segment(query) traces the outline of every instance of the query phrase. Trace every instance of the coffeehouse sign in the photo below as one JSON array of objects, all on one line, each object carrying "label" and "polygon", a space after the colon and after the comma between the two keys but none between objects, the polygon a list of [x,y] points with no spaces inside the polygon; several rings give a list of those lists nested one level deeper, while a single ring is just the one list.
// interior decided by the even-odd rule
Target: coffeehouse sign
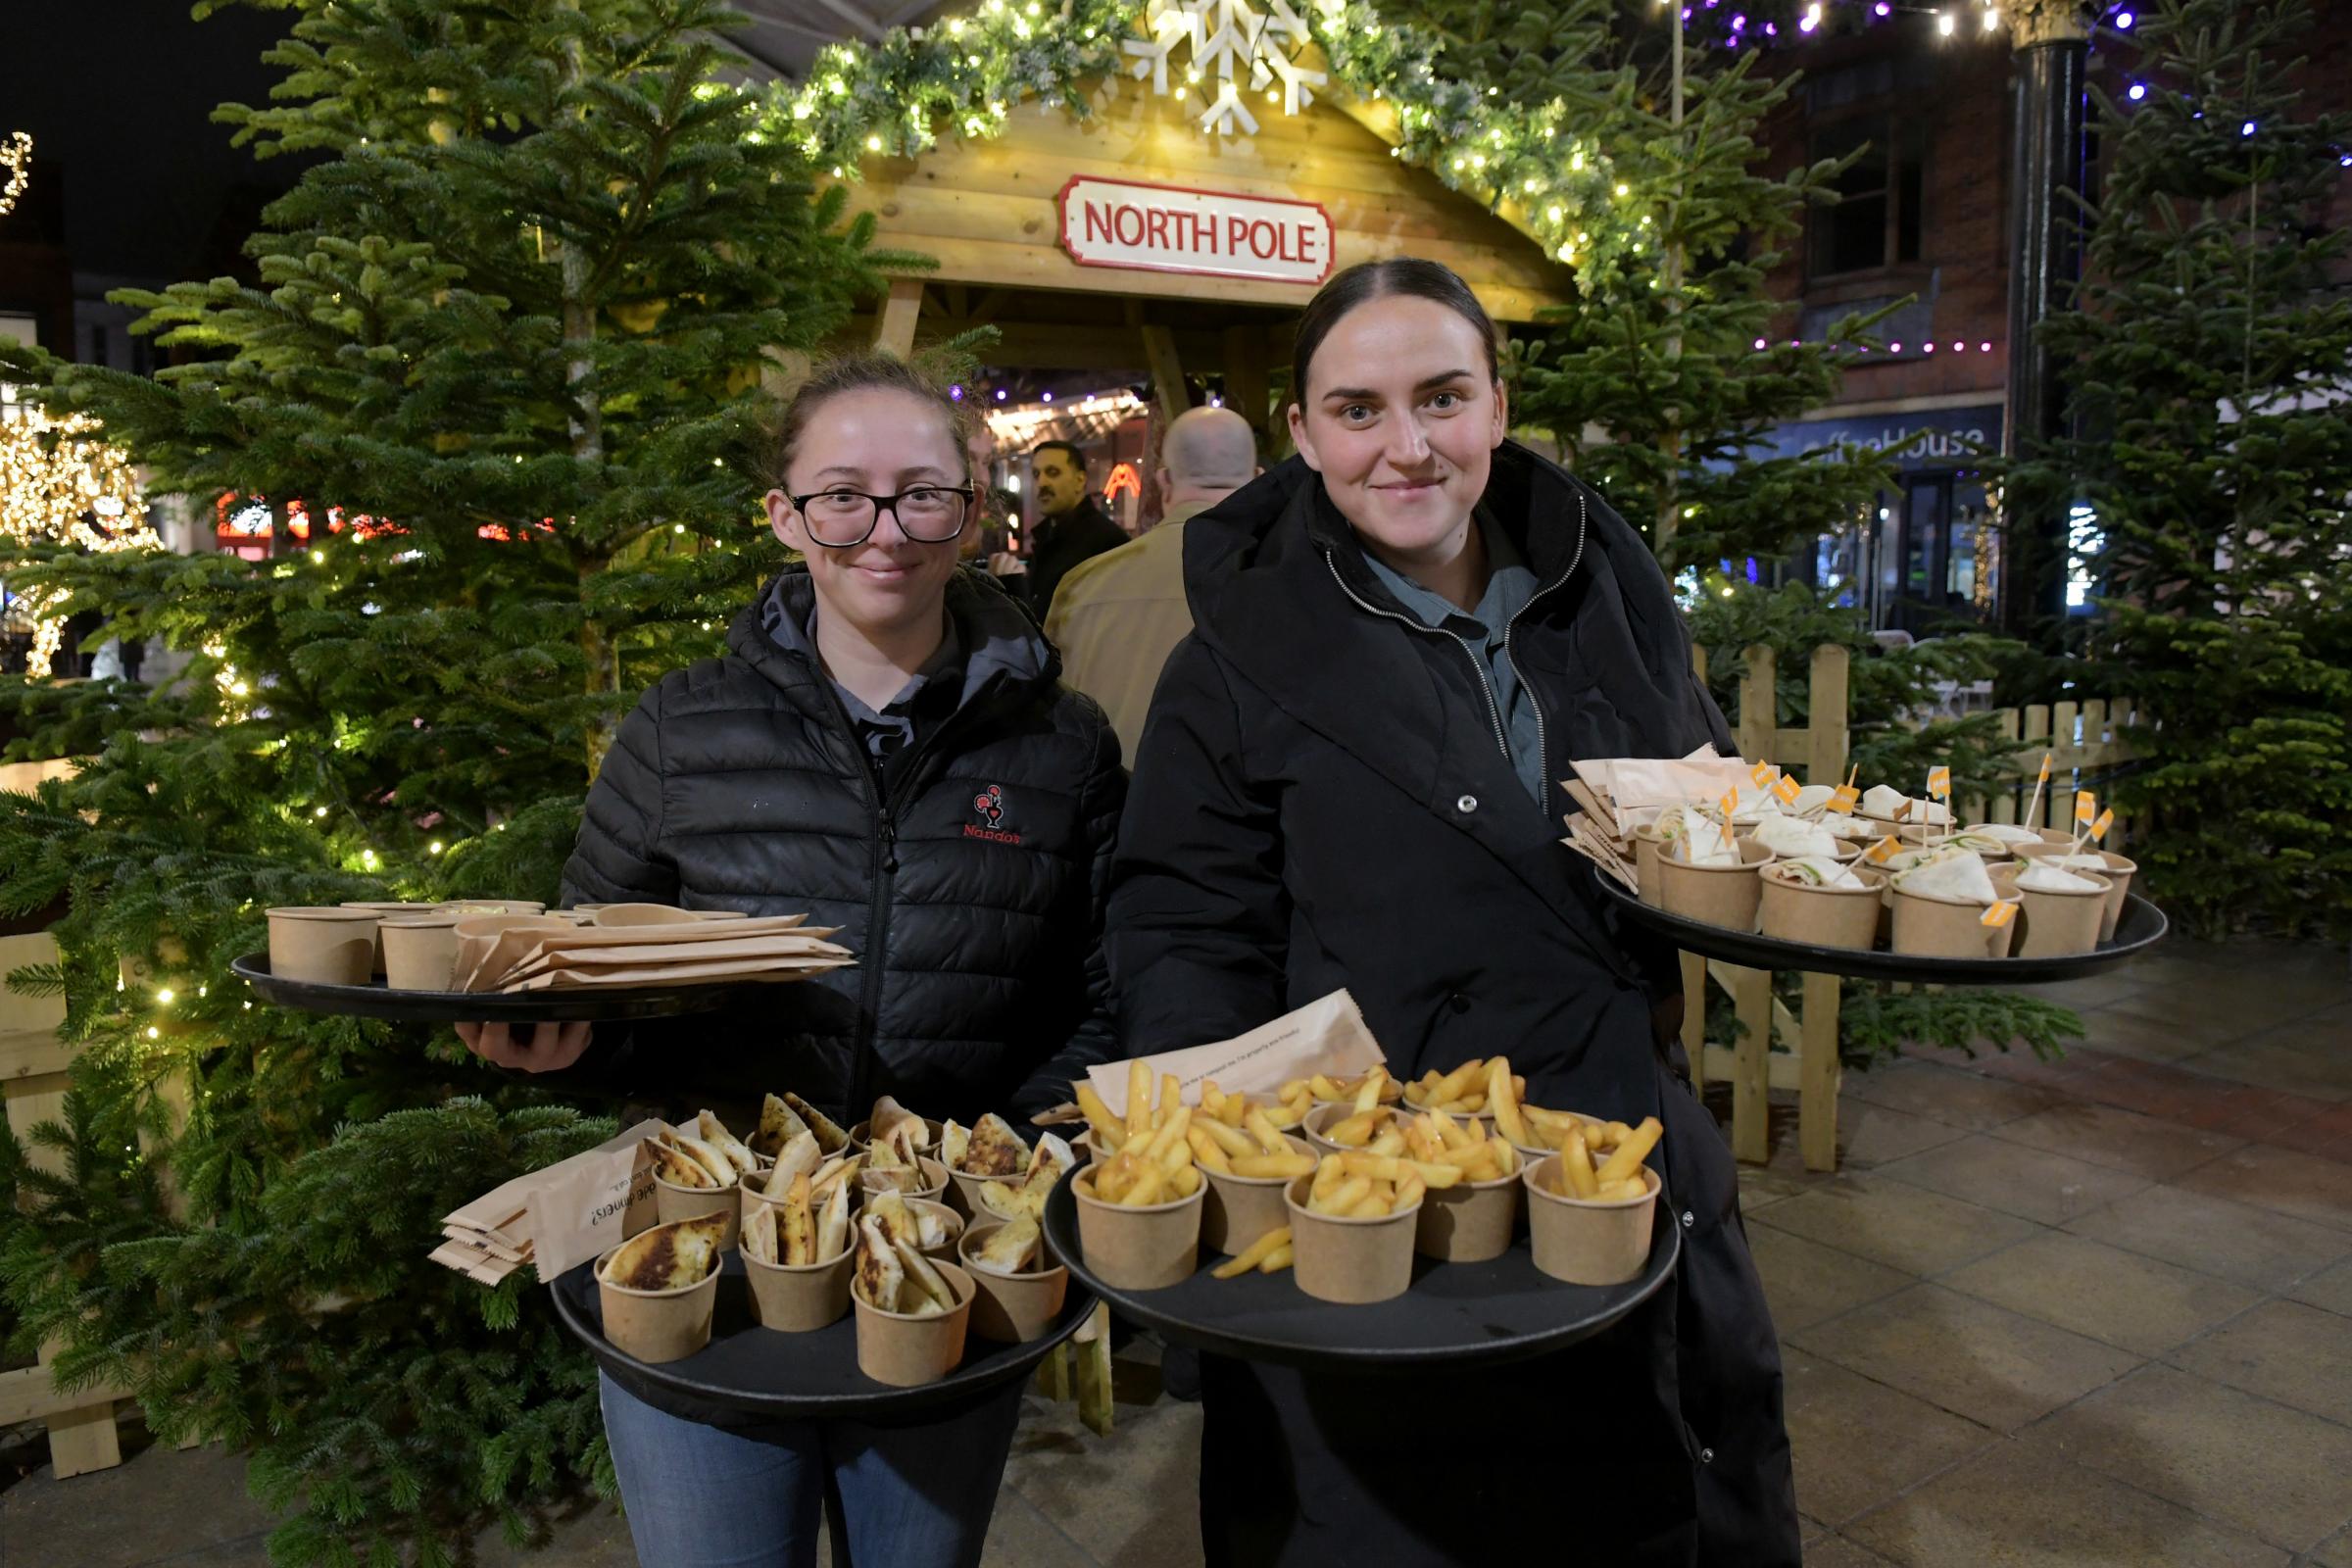
[{"label": "coffeehouse sign", "polygon": [[1058,193],[1061,244],[1073,260],[1083,266],[1223,276],[1312,285],[1320,283],[1332,268],[1334,231],[1330,217],[1315,203],[1230,194],[1188,188],[1075,176]]}]

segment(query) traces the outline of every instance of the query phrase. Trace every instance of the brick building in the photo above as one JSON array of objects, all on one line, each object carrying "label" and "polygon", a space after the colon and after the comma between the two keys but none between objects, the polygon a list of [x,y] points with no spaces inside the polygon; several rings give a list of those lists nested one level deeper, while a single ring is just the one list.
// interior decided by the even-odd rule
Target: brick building
[{"label": "brick building", "polygon": [[[1795,574],[1870,608],[1875,624],[1918,631],[1958,616],[1989,613],[1988,496],[1975,452],[2000,450],[2009,350],[2010,165],[2014,133],[2010,53],[2005,33],[1939,37],[1929,16],[1898,16],[1858,32],[1778,49],[1766,58],[1774,68],[1803,73],[1789,103],[1767,128],[1774,172],[1867,146],[1842,180],[1843,202],[1814,213],[1770,286],[1791,305],[1789,335],[1816,340],[1838,317],[1909,299],[1878,331],[1887,348],[1852,360],[1837,401],[1776,431],[1775,450],[1795,453],[1851,441],[1893,453],[1898,473],[1859,530],[1822,543],[1791,565]],[[2306,75],[2315,104],[2343,104],[2352,91],[2352,6],[2319,6]],[[2088,80],[2119,96],[2131,83],[2134,53],[2108,35],[2092,49]],[[2352,223],[2352,175],[2338,192],[2333,220]],[[2092,139],[2090,177],[2095,190],[2098,152]]]}]

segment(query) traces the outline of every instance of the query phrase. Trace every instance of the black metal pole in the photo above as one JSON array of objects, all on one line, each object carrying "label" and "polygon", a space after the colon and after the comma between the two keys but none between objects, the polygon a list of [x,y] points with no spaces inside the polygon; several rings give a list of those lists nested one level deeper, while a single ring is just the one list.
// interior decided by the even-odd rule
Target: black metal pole
[{"label": "black metal pole", "polygon": [[[2011,10],[2015,54],[2010,202],[2009,356],[2002,450],[2009,459],[2064,433],[2066,415],[2063,369],[2038,340],[2040,324],[2055,311],[2067,310],[2081,273],[2078,198],[2084,185],[2084,121],[2087,20],[2078,0],[2026,0]],[[2064,617],[2069,529],[2065,500],[2022,508],[2012,496],[2007,511],[1998,594],[2001,626],[2012,635],[2030,636]]]}]

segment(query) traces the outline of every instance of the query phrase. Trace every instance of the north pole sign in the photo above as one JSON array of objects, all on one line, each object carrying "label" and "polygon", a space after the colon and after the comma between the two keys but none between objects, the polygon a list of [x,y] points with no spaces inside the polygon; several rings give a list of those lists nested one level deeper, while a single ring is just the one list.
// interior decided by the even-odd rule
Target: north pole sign
[{"label": "north pole sign", "polygon": [[1058,196],[1061,245],[1078,265],[1318,285],[1332,269],[1334,230],[1329,217],[1318,204],[1075,175]]}]

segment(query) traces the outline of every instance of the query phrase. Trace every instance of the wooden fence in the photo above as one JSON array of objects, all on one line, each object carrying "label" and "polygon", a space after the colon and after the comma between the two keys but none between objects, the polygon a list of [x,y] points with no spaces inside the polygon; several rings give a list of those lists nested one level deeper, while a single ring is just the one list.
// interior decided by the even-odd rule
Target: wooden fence
[{"label": "wooden fence", "polygon": [[[1838,1147],[1837,1102],[1842,1074],[1838,1048],[1842,983],[1838,977],[1806,973],[1797,1012],[1774,997],[1770,972],[1710,960],[1689,953],[1681,955],[1685,1002],[1683,1040],[1695,1082],[1728,1077],[1734,1088],[1733,1147],[1737,1159],[1759,1164],[1769,1159],[1769,1091],[1794,1091],[1799,1096],[1799,1149],[1806,1169],[1835,1170]],[[1959,797],[1960,821],[2020,822],[2031,801],[2040,755],[2052,755],[2051,779],[2032,826],[2071,824],[2078,790],[2104,791],[2104,778],[2130,759],[2123,737],[2134,711],[2129,701],[2086,700],[1995,710],[2000,733],[2017,741],[2013,766],[2024,774],[2022,786],[2005,785]],[[1808,724],[1789,728],[1779,723],[1776,655],[1758,645],[1745,650],[1733,730],[1743,759],[1770,761],[1809,782],[1842,783],[1850,751],[1848,652],[1840,647],[1816,648],[1810,660]],[[1709,979],[1729,993],[1742,1031],[1734,1045],[1709,1044],[1704,1033]],[[2128,842],[2129,825],[2120,813],[2104,844],[2115,849]],[[1706,679],[1705,650],[1693,649],[1694,671]]]}]

